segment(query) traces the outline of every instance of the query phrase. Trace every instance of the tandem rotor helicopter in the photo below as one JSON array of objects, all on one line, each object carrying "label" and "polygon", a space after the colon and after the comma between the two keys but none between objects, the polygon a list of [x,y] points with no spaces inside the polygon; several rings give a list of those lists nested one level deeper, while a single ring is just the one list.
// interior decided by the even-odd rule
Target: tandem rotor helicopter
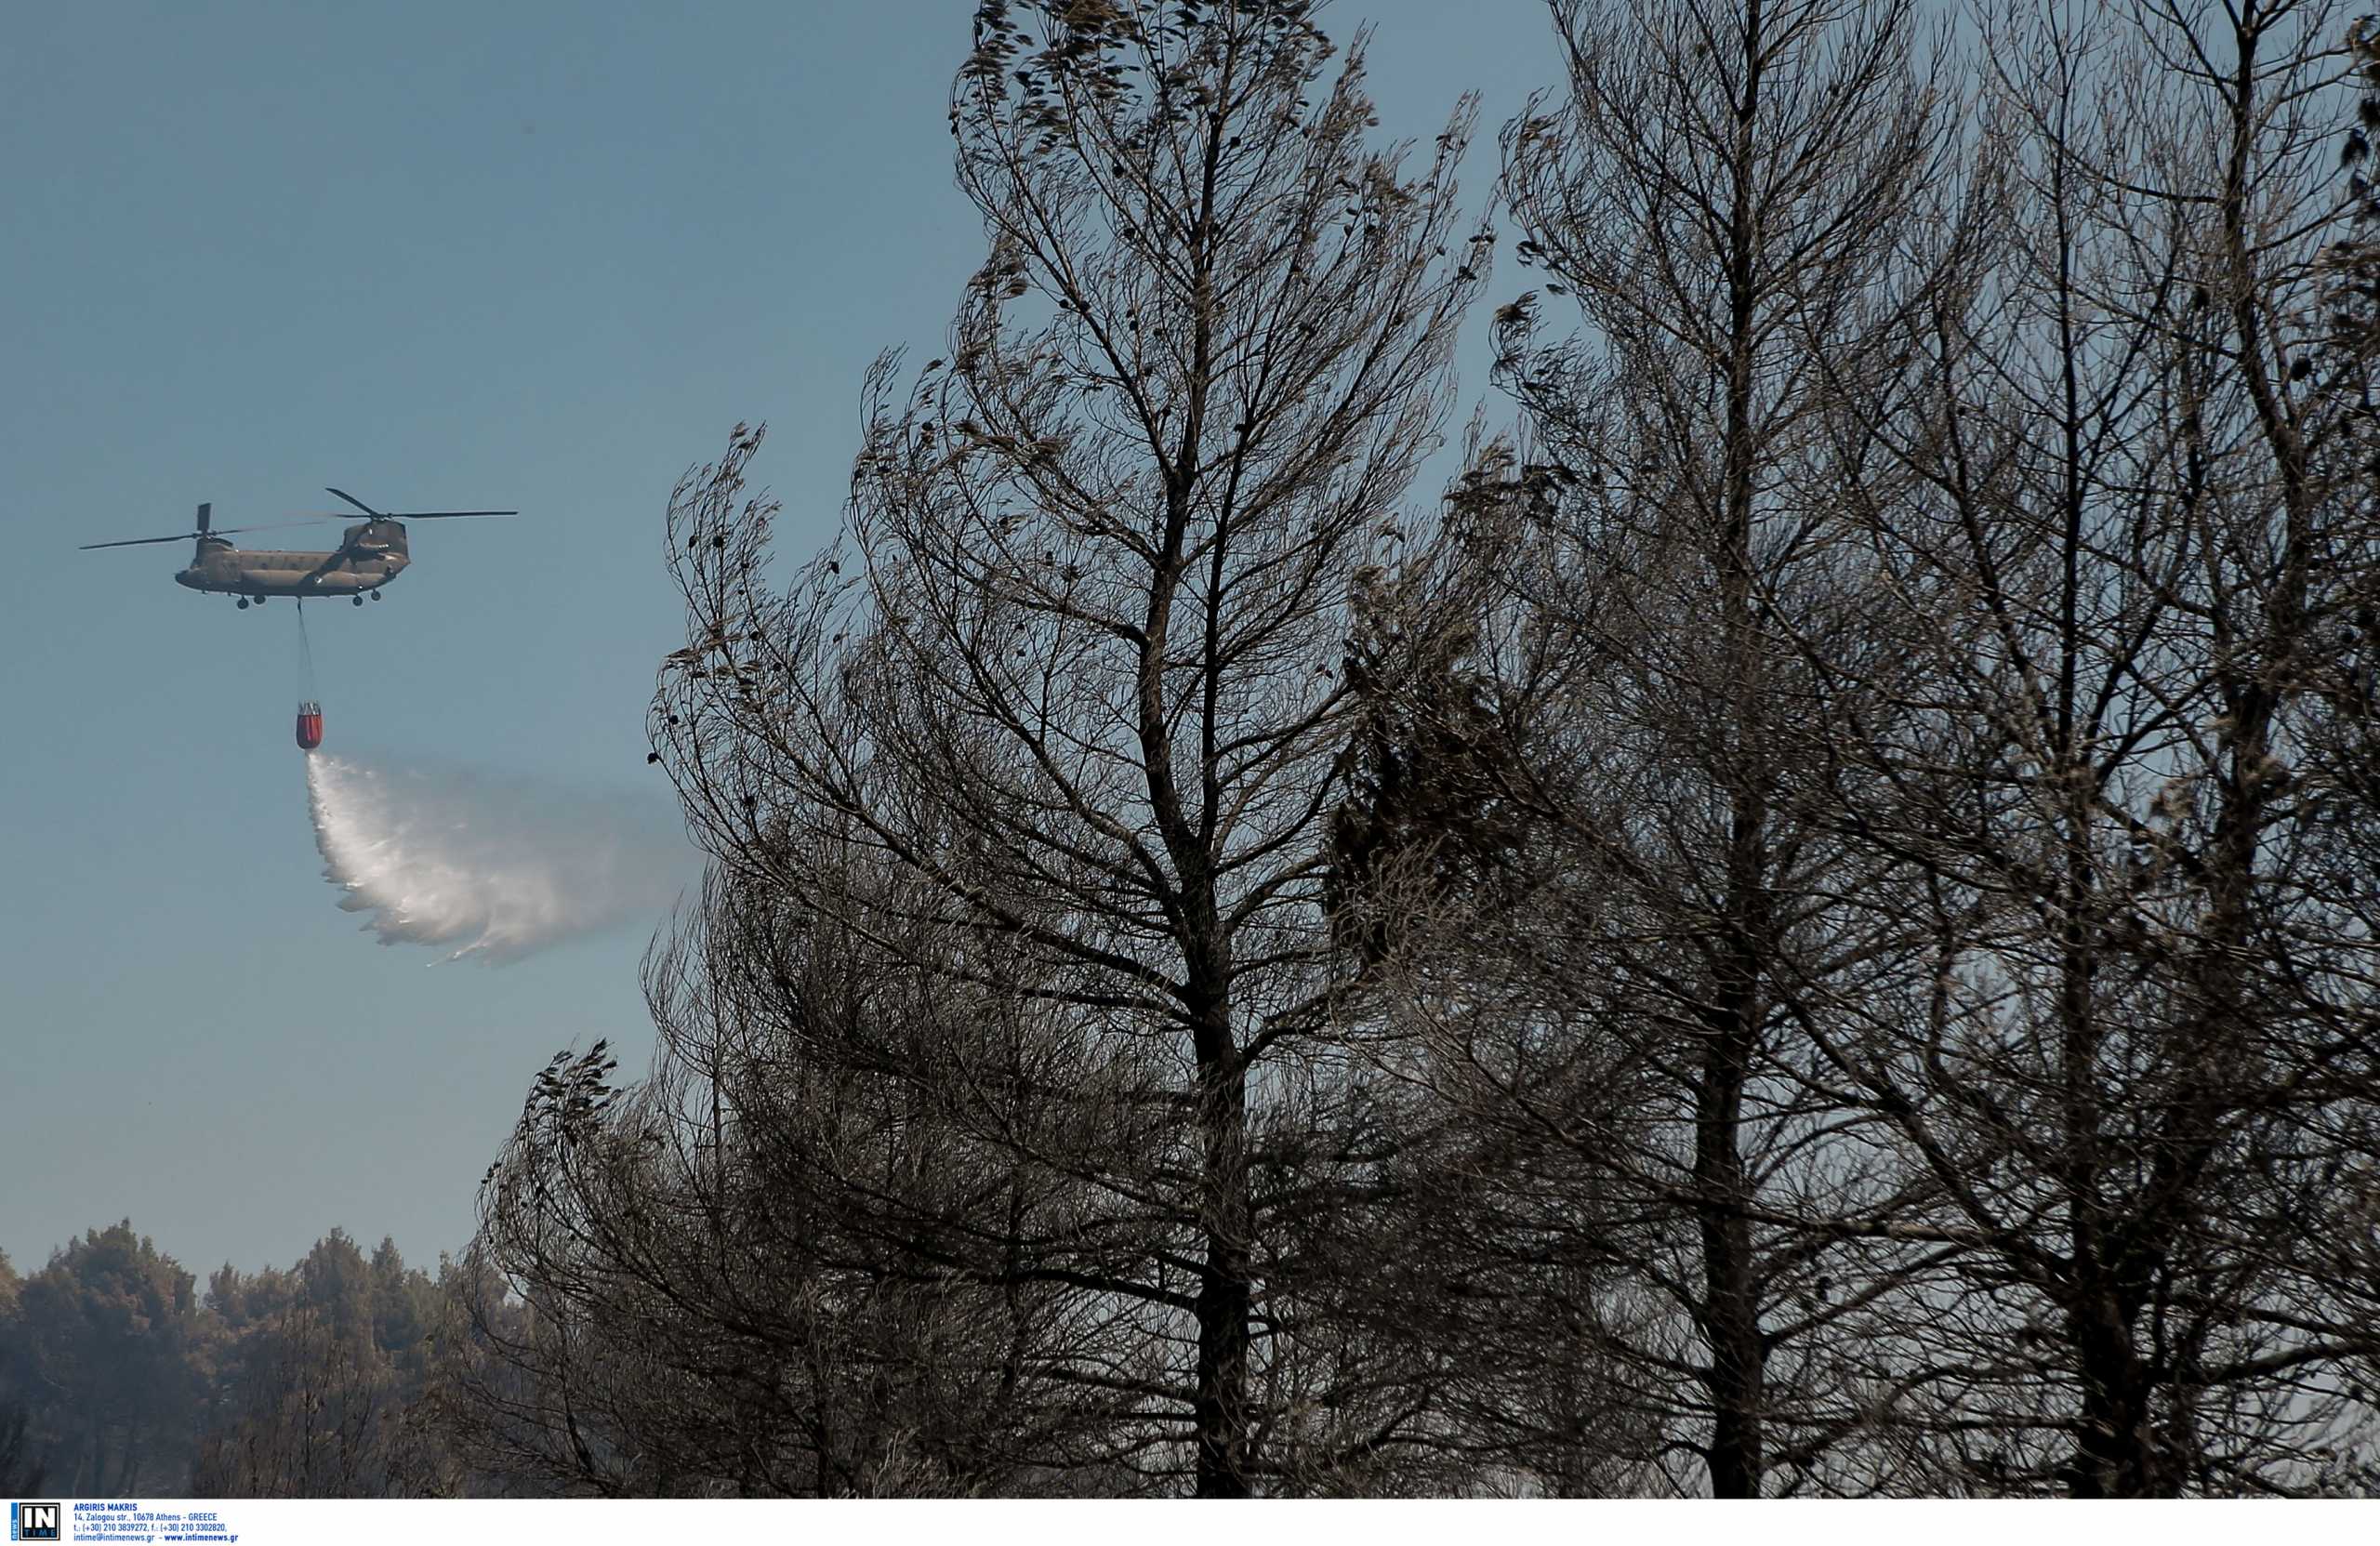
[{"label": "tandem rotor helicopter", "polygon": [[306,598],[346,595],[359,607],[368,593],[372,601],[411,563],[404,521],[516,516],[516,510],[379,511],[343,491],[331,487],[325,491],[364,513],[367,519],[348,526],[337,549],[329,551],[239,550],[230,539],[232,535],[343,519],[334,514],[248,527],[212,529],[210,503],[198,504],[194,532],[162,536],[83,545],[84,550],[196,539],[192,562],[174,576],[179,586],[205,592],[235,596],[242,610],[273,597]]}]

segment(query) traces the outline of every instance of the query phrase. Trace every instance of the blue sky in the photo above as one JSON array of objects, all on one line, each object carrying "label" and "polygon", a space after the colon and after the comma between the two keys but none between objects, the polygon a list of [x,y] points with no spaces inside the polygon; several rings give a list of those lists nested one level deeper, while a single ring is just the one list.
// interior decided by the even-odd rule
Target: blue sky
[{"label": "blue sky", "polygon": [[[189,1266],[285,1264],[335,1224],[426,1262],[469,1237],[474,1185],[549,1054],[609,1036],[633,1070],[652,1050],[635,975],[649,926],[570,945],[496,971],[374,943],[322,880],[288,720],[302,684],[292,607],[244,612],[173,586],[184,546],[78,553],[79,543],[185,531],[201,498],[225,526],[328,508],[326,483],[389,509],[519,507],[522,520],[416,526],[413,568],[377,606],[307,609],[332,746],[599,789],[661,788],[643,764],[642,716],[660,655],[681,641],[660,533],[668,487],[745,418],[772,427],[758,469],[787,503],[779,542],[804,553],[832,535],[856,441],[861,373],[887,345],[935,350],[982,242],[948,173],[947,81],[969,46],[969,2],[140,6],[109,2],[12,7],[0,79],[0,510],[8,542],[0,573],[0,1248],[25,1269],[80,1229],[126,1216]],[[1465,187],[1485,201],[1498,126],[1554,73],[1552,33],[1540,7],[1339,1],[1324,13],[1335,35],[1373,21],[1372,83],[1387,133],[1427,139],[1466,87],[1488,99]],[[1466,399],[1484,394],[1484,305],[1468,330]],[[1491,299],[1523,286],[1507,265]]]}]

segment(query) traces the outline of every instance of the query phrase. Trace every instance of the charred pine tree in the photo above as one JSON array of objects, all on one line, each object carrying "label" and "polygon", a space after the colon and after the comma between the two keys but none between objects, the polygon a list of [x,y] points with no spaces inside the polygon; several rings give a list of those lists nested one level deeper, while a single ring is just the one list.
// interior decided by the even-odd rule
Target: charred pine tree
[{"label": "charred pine tree", "polygon": [[680,492],[671,525],[692,633],[655,705],[654,745],[716,865],[836,922],[950,1002],[1006,1002],[1007,1071],[945,1060],[933,1099],[1015,1165],[1068,1192],[1065,1227],[1033,1219],[936,1269],[972,1282],[1063,1284],[1078,1349],[1031,1353],[1035,1375],[1127,1398],[1105,1454],[1129,1473],[1207,1495],[1359,1486],[1415,1434],[1423,1407],[1400,1372],[1331,1332],[1302,1294],[1302,1241],[1329,1227],[1360,1160],[1358,1067],[1343,1054],[1341,966],[1322,918],[1328,807],[1354,704],[1340,667],[1356,573],[1399,540],[1397,506],[1444,414],[1452,329],[1482,271],[1459,227],[1452,172],[1469,126],[1466,108],[1411,171],[1401,150],[1370,148],[1358,51],[1342,65],[1297,0],[1207,7],[986,4],[952,100],[960,187],[983,215],[989,249],[938,357],[906,378],[890,359],[871,377],[846,541],[776,589],[763,576],[772,507],[737,494],[756,434]]},{"label": "charred pine tree", "polygon": [[1968,1241],[1954,1275],[1962,1313],[1929,1355],[1957,1375],[1943,1410],[1943,1487],[2121,1496],[2317,1489],[2359,1416],[2371,1344],[2364,1298],[2324,1244],[2348,1234],[2370,1131],[2369,929],[2336,878],[2359,865],[2340,846],[2358,796],[2310,770],[2353,693],[2334,643],[2370,582],[2371,500],[2349,455],[2361,364],[2325,346],[2326,244],[2343,232],[2332,175],[2340,124],[2335,12],[2287,2],[2214,12],[2152,6],[2122,21],[2057,13],[1990,33],[1992,120],[2016,131],[1986,148],[2012,176],[1993,259],[1904,334],[1908,390],[1872,421],[1869,546],[1889,570],[1902,635],[1938,667],[1909,736],[1869,745],[1890,797],[1862,817],[1923,875],[1905,898],[1936,935],[1935,985],[1921,1014],[1826,1045],[1937,1186],[1942,1231]]},{"label": "charred pine tree", "polygon": [[1129,1419],[1112,1390],[1051,1370],[1095,1369],[1128,1351],[1073,1323],[1073,1257],[1052,1259],[1079,1219],[1078,1185],[1003,1142],[1036,1118],[1023,1108],[1037,1081],[1066,1079],[1060,1050],[1024,1034],[1021,998],[924,980],[913,966],[932,946],[912,935],[896,960],[816,906],[835,880],[819,872],[807,897],[794,898],[747,875],[720,875],[648,968],[648,998],[663,1040],[654,1069],[633,1091],[616,1084],[602,1049],[549,1068],[483,1191],[473,1349],[462,1368],[475,1447],[533,1483],[598,1495],[722,1493],[747,1496],[1004,1495],[1118,1491],[1126,1477],[1101,1447]]},{"label": "charred pine tree", "polygon": [[[1504,191],[1548,296],[1574,300],[1584,326],[1569,338],[1540,335],[1534,292],[1499,313],[1500,370],[1527,418],[1524,437],[1474,469],[1473,502],[1503,507],[1473,535],[1505,583],[1482,622],[1480,678],[1496,685],[1507,804],[1530,815],[1525,896],[1457,927],[1477,944],[1468,988],[1435,996],[1442,1088],[1505,1146],[1519,1197],[1563,1199],[1518,1236],[1597,1286],[1585,1302],[1552,1297],[1567,1354],[1593,1363],[1634,1417],[1648,1486],[1731,1496],[1877,1485],[1834,1457],[1898,1400],[1896,1380],[1860,1354],[1866,1326],[1948,1247],[1894,1236],[1884,1222],[1911,1204],[1902,1172],[1818,1064],[1805,1025],[1896,994],[1914,949],[1896,918],[1835,902],[1872,889],[1893,863],[1849,839],[1827,810],[1833,747],[1870,709],[1804,641],[1891,656],[1894,642],[1866,627],[1871,574],[1847,549],[1827,462],[1845,394],[1870,390],[1867,336],[1937,278],[1946,255],[1901,239],[1955,164],[1911,6],[1687,2],[1647,8],[1555,4],[1570,79],[1506,130]],[[1953,204],[1944,245],[1964,242],[1965,213]],[[1558,1428],[1534,1443],[1559,1464]]]}]

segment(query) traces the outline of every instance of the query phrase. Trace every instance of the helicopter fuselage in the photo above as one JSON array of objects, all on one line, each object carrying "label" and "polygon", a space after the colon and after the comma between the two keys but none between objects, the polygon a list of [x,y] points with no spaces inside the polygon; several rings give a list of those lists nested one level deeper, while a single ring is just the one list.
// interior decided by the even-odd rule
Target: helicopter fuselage
[{"label": "helicopter fuselage", "polygon": [[341,548],[331,551],[240,550],[226,538],[200,537],[192,563],[175,575],[178,584],[195,590],[249,598],[271,597],[350,596],[375,590],[393,581],[410,563],[404,527],[393,521],[365,522],[348,528]]}]

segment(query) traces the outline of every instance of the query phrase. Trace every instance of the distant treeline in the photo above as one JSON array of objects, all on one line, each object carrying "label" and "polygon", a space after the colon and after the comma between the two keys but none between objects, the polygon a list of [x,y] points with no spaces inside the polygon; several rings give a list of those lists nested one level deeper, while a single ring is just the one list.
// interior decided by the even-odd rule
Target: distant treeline
[{"label": "distant treeline", "polygon": [[87,1232],[22,1275],[0,1254],[0,1495],[294,1497],[447,1495],[504,1490],[495,1479],[477,1476],[431,1420],[442,1370],[442,1341],[457,1334],[455,1267],[442,1261],[439,1279],[406,1265],[387,1238],[368,1256],[336,1228],[293,1268],[245,1273],[225,1264],[205,1285],[126,1222]]}]

